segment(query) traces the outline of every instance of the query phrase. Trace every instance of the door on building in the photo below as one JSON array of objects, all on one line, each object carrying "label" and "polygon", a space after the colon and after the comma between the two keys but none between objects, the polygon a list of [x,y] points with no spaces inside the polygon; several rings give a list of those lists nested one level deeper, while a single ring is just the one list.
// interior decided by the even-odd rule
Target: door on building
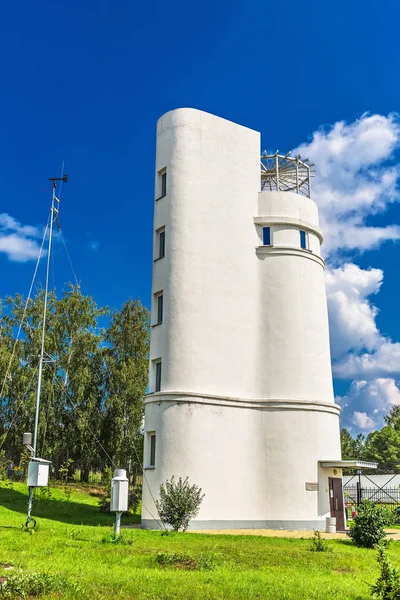
[{"label": "door on building", "polygon": [[336,527],[338,531],[345,531],[345,527],[344,506],[343,501],[342,478],[329,478],[329,487],[330,507],[331,517],[336,517]]}]

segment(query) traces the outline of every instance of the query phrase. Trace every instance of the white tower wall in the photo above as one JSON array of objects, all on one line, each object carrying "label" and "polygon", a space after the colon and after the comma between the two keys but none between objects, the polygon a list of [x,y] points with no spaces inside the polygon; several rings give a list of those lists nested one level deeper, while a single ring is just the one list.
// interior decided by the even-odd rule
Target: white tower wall
[{"label": "white tower wall", "polygon": [[[156,198],[160,195],[162,174],[166,168],[167,180],[166,194],[155,202],[153,293],[150,377],[145,416],[145,478],[142,517],[143,527],[157,527],[155,502],[160,484],[173,475],[187,477],[206,493],[198,517],[190,524],[194,528],[269,527],[318,528],[329,514],[328,482],[329,470],[319,468],[319,461],[340,459],[339,412],[333,398],[323,260],[319,254],[322,238],[316,205],[311,199],[289,192],[260,192],[260,133],[197,110],[179,109],[162,116],[157,127]],[[162,324],[156,324],[157,293],[162,291],[164,300]],[[272,246],[262,246],[262,226],[271,226]],[[159,230],[165,227],[165,257],[159,258]],[[307,231],[309,250],[300,249],[299,229]],[[156,362],[161,360],[161,390],[156,392]],[[151,464],[151,437],[156,436],[155,462]],[[306,482],[319,483],[319,492],[306,490]]]}]

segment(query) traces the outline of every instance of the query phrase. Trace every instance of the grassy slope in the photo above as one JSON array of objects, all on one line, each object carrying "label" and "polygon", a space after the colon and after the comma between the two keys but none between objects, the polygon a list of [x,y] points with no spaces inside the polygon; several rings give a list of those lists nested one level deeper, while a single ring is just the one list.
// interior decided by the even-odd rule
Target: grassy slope
[{"label": "grassy slope", "polygon": [[[326,599],[359,600],[369,598],[369,588],[365,582],[372,583],[377,578],[376,552],[354,548],[350,541],[332,541],[333,553],[313,553],[309,551],[310,541],[303,540],[242,536],[203,535],[186,533],[161,536],[160,532],[153,532],[130,529],[123,531],[123,543],[117,544],[109,542],[114,517],[99,513],[96,498],[75,491],[68,502],[62,490],[52,490],[53,495],[50,500],[40,500],[36,503],[35,514],[38,518],[38,531],[32,536],[20,529],[25,519],[26,499],[26,486],[17,483],[12,491],[0,484],[0,562],[13,562],[31,570],[62,573],[81,583],[83,588],[80,598],[101,599],[121,598],[203,599],[229,598],[237,600],[258,598],[267,599]],[[213,571],[181,571],[170,568],[161,568],[156,564],[155,556],[159,551],[186,553],[196,556],[209,551],[214,552],[217,568]],[[394,563],[400,563],[400,547],[394,542],[389,552]]]}]

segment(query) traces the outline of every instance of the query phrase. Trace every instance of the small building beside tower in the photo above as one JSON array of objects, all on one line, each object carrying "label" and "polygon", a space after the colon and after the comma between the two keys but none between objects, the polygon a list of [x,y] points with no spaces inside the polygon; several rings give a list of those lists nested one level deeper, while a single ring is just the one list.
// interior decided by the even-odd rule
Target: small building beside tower
[{"label": "small building beside tower", "polygon": [[160,484],[172,476],[184,478],[201,487],[205,495],[198,517],[191,522],[191,529],[257,528],[324,529],[326,517],[336,516],[338,529],[344,528],[342,467],[351,466],[341,459],[339,420],[340,407],[334,401],[323,259],[320,250],[323,239],[316,205],[311,196],[311,164],[298,156],[261,154],[260,133],[196,109],[179,109],[166,113],[157,123],[156,173],[154,215],[152,310],[149,392],[145,399],[145,432],[142,528],[158,528],[155,504]]}]

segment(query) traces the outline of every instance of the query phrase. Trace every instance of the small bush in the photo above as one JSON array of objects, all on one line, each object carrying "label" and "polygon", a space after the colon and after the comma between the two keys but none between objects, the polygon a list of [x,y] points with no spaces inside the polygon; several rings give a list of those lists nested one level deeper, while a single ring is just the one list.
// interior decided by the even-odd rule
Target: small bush
[{"label": "small bush", "polygon": [[55,574],[43,573],[39,573],[20,570],[10,575],[5,583],[3,583],[1,590],[2,597],[11,599],[16,598],[30,598],[52,593],[64,593],[68,591],[76,596],[81,590],[80,586],[71,583],[63,576]]},{"label": "small bush", "polygon": [[190,520],[198,514],[201,503],[204,497],[202,493],[202,489],[195,485],[190,485],[187,476],[184,481],[180,477],[177,482],[173,475],[171,480],[161,484],[159,493],[160,499],[156,501],[156,505],[160,518],[163,523],[171,526],[174,531],[186,531],[189,525]]},{"label": "small bush", "polygon": [[0,480],[6,480],[7,478],[7,462],[8,462],[5,457],[5,451],[3,450],[1,451],[0,452]]},{"label": "small bush", "polygon": [[311,545],[310,550],[314,552],[331,552],[333,551],[331,546],[329,545],[328,541],[322,538],[319,531],[314,530],[314,535],[312,539],[311,540]]},{"label": "small bush", "polygon": [[387,549],[388,543],[383,542],[378,547],[378,558],[377,558],[381,571],[378,579],[371,589],[371,597],[378,600],[400,600],[400,570],[392,566],[387,556]]},{"label": "small bush", "polygon": [[381,509],[368,500],[364,500],[358,507],[357,514],[354,519],[354,525],[348,533],[349,536],[357,546],[367,548],[374,548],[383,538],[386,535],[383,528],[386,524],[387,516]]},{"label": "small bush", "polygon": [[156,556],[156,561],[158,565],[165,567],[172,567],[183,570],[214,570],[216,566],[213,553],[209,552],[201,554],[197,559],[187,554],[180,554],[175,552],[167,553],[159,552]]},{"label": "small bush", "polygon": [[45,486],[47,487],[41,487],[39,488],[40,492],[40,499],[43,500],[49,500],[51,499],[53,495],[51,490],[49,486]]}]

